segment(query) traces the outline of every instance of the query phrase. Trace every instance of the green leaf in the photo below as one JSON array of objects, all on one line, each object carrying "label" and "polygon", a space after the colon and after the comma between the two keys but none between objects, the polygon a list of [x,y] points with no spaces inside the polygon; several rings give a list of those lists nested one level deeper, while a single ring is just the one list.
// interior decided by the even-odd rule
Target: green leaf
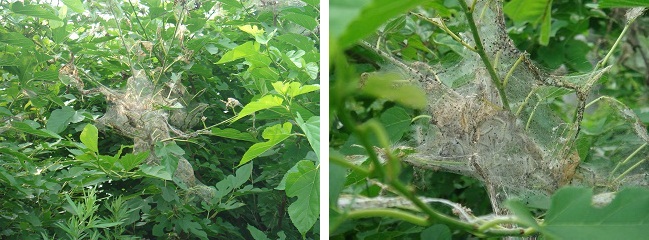
[{"label": "green leaf", "polygon": [[233,189],[238,188],[246,182],[250,177],[252,173],[253,165],[252,163],[241,166],[237,169],[235,176],[229,175],[225,178],[217,183],[214,187],[217,189],[217,193],[214,200],[220,200],[224,196],[232,191]]},{"label": "green leaf", "polygon": [[[338,37],[338,43],[341,48],[345,48],[350,45],[372,33],[374,33],[379,26],[398,15],[406,12],[422,3],[422,1],[416,0],[404,0],[400,1],[386,0],[360,1],[355,1],[333,0],[330,4],[330,25],[335,27],[331,31],[332,37]],[[345,29],[343,33],[342,29]]]},{"label": "green leaf", "polygon": [[259,55],[260,44],[255,42],[250,41],[238,46],[231,50],[225,53],[223,56],[216,64],[220,64],[234,61],[240,59],[248,57],[252,55]]},{"label": "green leaf", "polygon": [[282,98],[276,96],[268,95],[259,99],[244,106],[240,113],[229,122],[234,122],[257,111],[268,109],[274,107],[281,106],[282,102],[283,102]]},{"label": "green leaf", "polygon": [[174,174],[178,166],[179,158],[186,152],[181,148],[174,142],[169,142],[165,143],[161,142],[157,142],[154,148],[155,155],[161,159],[160,164],[172,175]]},{"label": "green leaf", "polygon": [[68,106],[62,107],[64,108],[54,110],[51,114],[46,124],[46,129],[47,129],[58,134],[65,130],[70,123],[72,119],[76,112],[74,109]]},{"label": "green leaf", "polygon": [[258,140],[249,133],[247,132],[240,132],[239,130],[232,128],[222,129],[216,128],[218,127],[213,127],[211,131],[212,135],[227,138],[238,140],[253,142],[258,142]]},{"label": "green leaf", "polygon": [[514,0],[505,4],[503,9],[504,13],[516,23],[530,22],[535,26],[539,23],[544,19],[546,15],[550,15],[551,6],[552,0]]},{"label": "green leaf", "polygon": [[297,13],[293,12],[287,12],[280,15],[280,18],[287,20],[301,26],[310,31],[314,30],[318,25],[318,23],[314,17],[304,14]]},{"label": "green leaf", "polygon": [[255,227],[251,225],[250,226],[248,223],[247,228],[252,236],[255,240],[270,240],[266,235],[266,234]]},{"label": "green leaf", "polygon": [[61,21],[51,10],[52,9],[46,9],[45,5],[25,5],[24,6],[22,2],[16,2],[12,4],[11,9],[14,13],[27,15],[29,16],[41,18],[46,19]]},{"label": "green leaf", "polygon": [[552,203],[541,228],[541,232],[557,239],[616,239],[623,235],[625,239],[641,239],[646,238],[647,229],[649,229],[649,190],[644,188],[628,188],[618,192],[612,202],[603,207],[596,207],[592,205],[593,192],[590,188],[567,187],[557,191],[552,198]]},{"label": "green leaf", "polygon": [[320,154],[319,150],[320,146],[320,116],[314,116],[310,118],[305,123],[304,121],[299,113],[297,113],[296,123],[298,124],[305,134],[312,148],[316,154],[319,160],[320,158]]},{"label": "green leaf", "polygon": [[544,46],[547,46],[549,42],[550,37],[551,25],[551,13],[552,7],[551,3],[547,4],[547,8],[545,12],[546,14],[543,15],[543,20],[541,24],[541,29],[539,37],[539,43]]},{"label": "green leaf", "polygon": [[248,162],[254,158],[260,155],[286,139],[291,135],[292,124],[288,122],[282,125],[278,124],[267,128],[263,131],[262,136],[263,138],[269,141],[253,144],[244,154],[238,166],[240,166]]},{"label": "green leaf", "polygon": [[136,154],[132,154],[130,153],[126,154],[119,159],[118,162],[123,167],[124,171],[129,171],[136,167],[142,162],[150,155],[149,151],[144,151],[146,152],[141,152]]},{"label": "green leaf", "polygon": [[83,13],[85,10],[83,4],[80,0],[62,0],[63,3],[68,7],[74,11],[78,13]]},{"label": "green leaf", "polygon": [[98,130],[95,126],[91,124],[87,124],[81,133],[80,138],[81,142],[90,150],[96,153],[98,153]]},{"label": "green leaf", "polygon": [[531,214],[529,210],[520,200],[516,199],[510,199],[512,200],[507,200],[504,205],[510,210],[511,210],[518,220],[519,220],[524,224],[529,227],[533,227],[537,230],[539,228],[539,224],[537,222]]},{"label": "green leaf", "polygon": [[272,83],[273,88],[279,93],[279,94],[288,96],[292,98],[307,93],[319,90],[321,86],[317,85],[308,85],[302,86],[301,83],[297,82],[293,82],[286,84],[282,82],[276,82]]},{"label": "green leaf", "polygon": [[598,7],[601,8],[620,8],[641,7],[649,7],[649,0],[602,0],[598,1]]},{"label": "green leaf", "polygon": [[155,177],[160,178],[164,180],[172,180],[172,175],[166,170],[164,166],[161,166],[157,165],[153,166],[145,164],[141,164],[140,167],[141,172],[146,175]]},{"label": "green leaf", "polygon": [[446,240],[450,240],[452,235],[450,230],[446,225],[440,224],[435,224],[425,229],[421,232],[420,239],[427,239]]},{"label": "green leaf", "polygon": [[406,110],[400,107],[392,107],[382,113],[380,117],[380,120],[383,124],[388,134],[389,139],[391,143],[395,143],[401,140],[403,135],[410,130],[411,119],[409,115]]},{"label": "green leaf", "polygon": [[288,207],[288,211],[290,218],[293,223],[303,236],[313,227],[319,216],[319,166],[315,166],[313,161],[303,160],[296,164],[297,168],[296,172],[287,173],[286,188],[286,193],[288,197],[295,197],[299,198]]},{"label": "green leaf", "polygon": [[54,138],[56,138],[61,139],[62,137],[55,133],[51,131],[47,130],[42,130],[36,129],[32,126],[27,123],[23,122],[13,122],[12,125],[15,128],[21,131],[31,134],[43,137]]},{"label": "green leaf", "polygon": [[[35,46],[34,42],[21,34],[16,32],[11,32],[7,33],[4,33],[0,34],[0,42],[25,48],[34,48]],[[12,62],[7,62],[9,63],[5,63],[2,65],[6,65]]]},{"label": "green leaf", "polygon": [[403,79],[399,74],[393,73],[369,73],[365,85],[362,89],[363,93],[379,98],[397,102],[413,108],[420,109],[424,108],[427,102],[425,92],[420,88],[416,86],[397,83],[397,81]]}]

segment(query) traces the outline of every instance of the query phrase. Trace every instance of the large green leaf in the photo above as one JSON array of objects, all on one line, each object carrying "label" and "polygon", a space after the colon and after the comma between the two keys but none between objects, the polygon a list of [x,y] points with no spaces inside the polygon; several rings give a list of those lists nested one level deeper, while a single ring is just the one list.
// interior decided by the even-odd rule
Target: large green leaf
[{"label": "large green leaf", "polygon": [[558,239],[642,239],[646,238],[649,227],[649,190],[644,188],[628,188],[618,192],[612,202],[603,207],[596,207],[592,205],[593,191],[589,188],[566,187],[556,192],[552,199],[552,203],[540,230],[549,236]]},{"label": "large green leaf", "polygon": [[254,158],[260,155],[274,146],[288,138],[291,134],[292,124],[288,122],[282,125],[278,124],[267,128],[263,131],[262,136],[263,138],[269,141],[253,144],[244,154],[238,166],[240,166],[248,162]]},{"label": "large green leaf", "polygon": [[[423,3],[419,0],[403,0],[399,1],[387,0],[375,0],[368,2],[364,1],[357,3],[349,3],[354,1],[349,1],[337,0],[331,2],[330,15],[330,19],[342,18],[343,19],[352,19],[351,21],[347,20],[334,20],[329,24],[335,27],[332,31],[332,36],[335,37],[339,35],[338,42],[341,48],[345,48],[370,34],[375,32],[377,28],[386,22],[390,19],[411,9]],[[342,33],[333,30],[341,26],[334,26],[337,24],[348,25]]]},{"label": "large green leaf", "polygon": [[292,222],[304,236],[315,223],[319,216],[319,166],[315,166],[312,161],[302,160],[296,164],[295,171],[291,171],[287,172],[286,183],[286,193],[288,197],[297,197],[297,200],[288,207],[288,212]]},{"label": "large green leaf", "polygon": [[98,153],[98,130],[95,126],[91,124],[87,124],[81,133],[80,138],[81,141],[87,148],[96,153]]},{"label": "large green leaf", "polygon": [[23,3],[18,1],[18,2],[13,3],[11,6],[11,10],[15,13],[22,14],[30,16],[35,17],[46,19],[61,21],[55,14],[51,9],[47,9],[46,5],[23,5]]},{"label": "large green leaf", "polygon": [[392,107],[382,113],[380,117],[380,120],[383,124],[388,134],[389,139],[391,143],[395,143],[401,140],[403,135],[410,130],[409,126],[410,126],[411,119],[409,115],[406,110],[400,107]]},{"label": "large green leaf", "polygon": [[246,141],[253,142],[257,142],[259,141],[250,134],[251,133],[244,132],[240,132],[239,130],[231,128],[224,129],[220,129],[216,127],[213,127],[211,131],[213,135],[221,137],[233,139]]},{"label": "large green leaf", "polygon": [[68,7],[74,11],[78,13],[83,13],[85,9],[84,8],[83,3],[79,0],[62,0],[63,3]]},{"label": "large green leaf", "polygon": [[280,15],[280,18],[290,21],[303,27],[308,30],[312,30],[316,28],[318,25],[318,23],[314,17],[308,15],[295,12],[285,12]]},{"label": "large green leaf", "polygon": [[17,129],[24,132],[42,137],[55,138],[61,139],[62,137],[55,133],[49,130],[45,129],[36,129],[32,126],[31,125],[24,122],[17,122],[17,121],[12,123],[12,126]]},{"label": "large green leaf", "polygon": [[539,37],[539,44],[546,46],[549,42],[551,23],[552,0],[514,0],[504,5],[503,12],[516,23],[520,23],[527,22],[532,23],[533,26],[537,26],[540,22],[541,26]]},{"label": "large green leaf", "polygon": [[257,111],[268,109],[274,107],[281,106],[282,102],[283,102],[282,98],[276,96],[268,95],[246,105],[237,116],[230,120],[230,122],[236,121]]},{"label": "large green leaf", "polygon": [[[21,34],[16,32],[11,32],[7,33],[4,33],[0,34],[0,42],[2,42],[8,44],[26,48],[34,48],[35,46],[34,42]],[[7,66],[9,64],[17,64],[17,62],[15,61],[6,61],[8,62],[1,65]]]},{"label": "large green leaf", "polygon": [[299,113],[297,113],[296,123],[298,124],[305,134],[312,148],[316,154],[319,160],[320,158],[320,154],[319,150],[320,146],[320,118],[319,116],[314,116],[310,118],[305,122],[304,121]]},{"label": "large green leaf", "polygon": [[72,119],[76,112],[74,109],[68,106],[62,107],[64,108],[54,110],[51,114],[46,124],[46,129],[47,129],[58,134],[65,130],[70,123]]},{"label": "large green leaf", "polygon": [[535,25],[541,22],[546,15],[551,14],[547,10],[547,5],[551,5],[552,0],[514,0],[505,4],[503,9],[504,13],[515,22],[518,23],[529,22]]}]

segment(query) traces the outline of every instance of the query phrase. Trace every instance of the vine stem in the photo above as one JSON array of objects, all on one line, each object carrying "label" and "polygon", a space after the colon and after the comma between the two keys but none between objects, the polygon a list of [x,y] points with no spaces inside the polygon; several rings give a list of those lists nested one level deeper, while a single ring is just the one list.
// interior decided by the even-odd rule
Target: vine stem
[{"label": "vine stem", "polygon": [[476,45],[475,50],[476,50],[488,71],[492,81],[496,87],[499,93],[504,109],[510,111],[509,103],[505,94],[504,88],[502,83],[498,77],[493,66],[488,57],[484,49],[475,21],[473,17],[473,12],[475,7],[473,4],[471,9],[469,9],[465,1],[466,0],[458,0],[463,9],[465,15]]}]

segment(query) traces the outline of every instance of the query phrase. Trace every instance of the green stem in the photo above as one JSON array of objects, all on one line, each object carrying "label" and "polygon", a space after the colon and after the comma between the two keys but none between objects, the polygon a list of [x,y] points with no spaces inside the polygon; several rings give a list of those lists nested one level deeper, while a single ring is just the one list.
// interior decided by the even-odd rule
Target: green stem
[{"label": "green stem", "polygon": [[353,171],[357,171],[363,174],[364,175],[369,174],[370,171],[367,169],[360,166],[354,164],[348,161],[343,158],[334,156],[330,156],[330,162],[344,167],[352,169]]},{"label": "green stem", "polygon": [[347,213],[346,218],[360,218],[383,217],[388,217],[405,221],[421,226],[426,226],[430,225],[427,218],[421,217],[411,213],[395,209],[383,208],[376,209],[367,209],[355,210]]},{"label": "green stem", "polygon": [[477,53],[478,53],[488,71],[492,81],[496,87],[499,93],[504,109],[510,111],[509,103],[508,102],[506,94],[505,96],[504,88],[496,73],[494,68],[489,59],[485,51],[476,25],[473,16],[473,9],[469,9],[465,1],[463,0],[458,0],[464,11],[465,16],[467,17],[467,21],[471,30],[476,46]]}]

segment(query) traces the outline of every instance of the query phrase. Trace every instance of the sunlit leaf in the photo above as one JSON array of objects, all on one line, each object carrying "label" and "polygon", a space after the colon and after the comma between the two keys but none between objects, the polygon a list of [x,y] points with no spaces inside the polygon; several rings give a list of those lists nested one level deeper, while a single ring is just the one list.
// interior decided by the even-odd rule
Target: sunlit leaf
[{"label": "sunlit leaf", "polygon": [[267,128],[262,132],[262,137],[269,141],[253,144],[244,154],[238,166],[240,166],[259,156],[260,155],[273,147],[286,139],[291,135],[292,124],[287,122],[282,125],[278,124]]},{"label": "sunlit leaf", "polygon": [[[0,34],[0,42],[17,46],[27,48],[31,48],[35,47],[35,45],[33,41],[27,38],[21,34],[16,32],[8,32],[10,33],[6,33]],[[6,64],[2,64],[5,65],[6,67]]]},{"label": "sunlit leaf", "polygon": [[78,13],[83,13],[85,10],[83,4],[80,0],[62,0],[63,3],[68,7],[74,11]]},{"label": "sunlit leaf", "polygon": [[283,100],[279,97],[271,95],[267,95],[259,99],[244,106],[240,113],[229,122],[234,122],[257,111],[271,108],[281,106]]},{"label": "sunlit leaf", "polygon": [[246,141],[253,142],[257,142],[259,141],[250,134],[251,133],[245,132],[240,132],[239,130],[231,128],[224,129],[220,129],[216,127],[213,127],[211,131],[212,134],[216,136],[233,139]]},{"label": "sunlit leaf", "polygon": [[98,147],[98,130],[95,126],[91,124],[87,124],[81,133],[80,138],[81,142],[90,150],[96,153],[98,153],[99,152]]},{"label": "sunlit leaf", "polygon": [[45,5],[23,5],[23,3],[19,1],[14,3],[11,6],[11,10],[16,13],[30,16],[35,17],[46,19],[61,21],[54,13],[51,9],[47,9]]},{"label": "sunlit leaf", "polygon": [[225,53],[223,56],[216,64],[219,64],[226,63],[244,58],[245,58],[252,55],[257,55],[261,54],[259,52],[260,44],[256,42],[247,42]]}]

